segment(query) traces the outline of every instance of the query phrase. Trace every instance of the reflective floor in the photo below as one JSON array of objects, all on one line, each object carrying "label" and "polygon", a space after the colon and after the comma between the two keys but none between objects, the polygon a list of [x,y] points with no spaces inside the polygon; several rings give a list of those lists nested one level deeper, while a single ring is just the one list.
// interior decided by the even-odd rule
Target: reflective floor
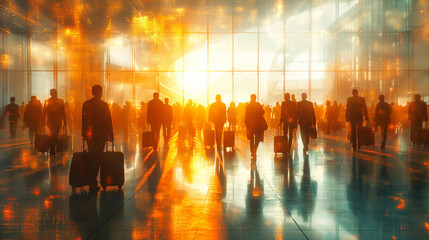
[{"label": "reflective floor", "polygon": [[[251,160],[247,141],[241,133],[236,135],[236,147],[233,152],[205,150],[200,137],[179,144],[175,134],[167,148],[163,142],[158,152],[140,150],[139,136],[133,136],[126,142],[120,139],[115,142],[117,150],[124,151],[126,183],[121,191],[114,187],[98,193],[89,193],[87,189],[80,189],[74,194],[67,182],[71,157],[71,153],[59,155],[53,158],[40,154],[33,156],[29,142],[22,132],[16,140],[9,140],[6,132],[2,130],[0,144],[0,238],[5,239],[215,239],[429,239],[429,186],[428,181],[429,149],[422,147],[412,147],[407,141],[406,134],[391,137],[384,152],[379,151],[379,145],[365,148],[356,153],[352,152],[345,138],[345,132],[320,137],[317,141],[312,141],[308,157],[303,156],[300,143],[295,143],[292,155],[288,158],[273,153],[272,137],[274,132],[266,132],[265,142],[260,146],[256,161]],[[80,138],[74,137],[74,150],[78,151],[82,148]]]}]

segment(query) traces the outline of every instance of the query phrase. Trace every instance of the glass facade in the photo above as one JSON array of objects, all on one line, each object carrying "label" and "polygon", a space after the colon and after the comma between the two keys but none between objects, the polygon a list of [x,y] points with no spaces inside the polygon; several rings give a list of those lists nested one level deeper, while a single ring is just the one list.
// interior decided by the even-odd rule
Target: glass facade
[{"label": "glass facade", "polygon": [[307,92],[312,101],[321,102],[328,99],[344,102],[354,88],[358,88],[370,103],[376,101],[379,94],[385,94],[387,101],[403,104],[411,100],[414,93],[419,93],[429,102],[429,66],[426,60],[429,50],[429,4],[425,1],[397,0],[314,0],[302,1],[292,0],[178,1],[141,2],[137,1],[109,1],[102,4],[97,1],[75,1],[46,6],[41,3],[18,3],[7,1],[8,5],[1,5],[0,48],[2,66],[0,75],[3,107],[11,96],[15,96],[18,102],[27,102],[32,94],[44,99],[48,97],[49,89],[55,87],[59,89],[60,97],[82,101],[90,96],[90,88],[94,83],[105,86],[105,100],[122,104],[128,100],[136,103],[150,99],[153,91],[159,91],[162,97],[167,96],[180,103],[192,99],[201,105],[213,102],[216,94],[221,94],[226,102],[232,101],[241,102],[248,101],[250,94],[255,93],[263,104],[272,105],[281,100],[284,92],[290,92],[298,96],[302,92]]}]

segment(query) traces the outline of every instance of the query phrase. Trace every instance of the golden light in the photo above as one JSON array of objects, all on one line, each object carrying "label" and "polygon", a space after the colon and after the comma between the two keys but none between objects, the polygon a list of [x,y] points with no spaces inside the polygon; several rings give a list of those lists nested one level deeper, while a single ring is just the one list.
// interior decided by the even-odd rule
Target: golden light
[{"label": "golden light", "polygon": [[1,63],[2,69],[6,69],[8,65],[9,55],[5,54],[2,54],[1,57]]}]

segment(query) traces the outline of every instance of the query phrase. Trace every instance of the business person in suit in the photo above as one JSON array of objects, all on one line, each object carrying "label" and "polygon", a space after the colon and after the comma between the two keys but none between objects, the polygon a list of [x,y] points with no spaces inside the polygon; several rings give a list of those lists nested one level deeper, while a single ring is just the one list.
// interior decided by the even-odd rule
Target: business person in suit
[{"label": "business person in suit", "polygon": [[415,101],[410,104],[408,112],[408,118],[411,122],[411,134],[410,138],[414,145],[419,143],[417,138],[418,134],[422,132],[422,127],[423,121],[428,121],[427,106],[426,102],[421,101],[421,95],[416,93],[414,97]]},{"label": "business person in suit", "polygon": [[164,103],[159,99],[159,94],[160,93],[157,92],[153,93],[153,98],[152,100],[148,102],[147,115],[147,121],[151,126],[151,130],[154,136],[155,140],[155,149],[157,149],[160,137],[160,132],[162,123],[164,119],[163,114],[164,107]]},{"label": "business person in suit", "polygon": [[297,103],[293,101],[291,101],[289,92],[284,95],[284,100],[281,105],[281,114],[280,125],[283,124],[283,128],[285,140],[287,144],[287,146],[285,150],[286,153],[289,152],[291,147],[294,135],[294,130],[297,126]]},{"label": "business person in suit", "polygon": [[300,127],[301,138],[304,146],[303,151],[305,156],[309,149],[310,129],[311,127],[315,127],[316,123],[316,119],[315,114],[314,107],[312,102],[306,100],[307,96],[306,92],[301,94],[302,101],[298,102],[297,105],[297,117],[298,123]]},{"label": "business person in suit", "polygon": [[367,108],[365,98],[358,96],[358,90],[353,88],[352,92],[353,96],[347,99],[346,112],[346,120],[350,123],[351,127],[351,140],[353,148],[353,152],[360,148],[360,144],[358,140],[361,134],[364,118],[367,123],[369,121]]}]

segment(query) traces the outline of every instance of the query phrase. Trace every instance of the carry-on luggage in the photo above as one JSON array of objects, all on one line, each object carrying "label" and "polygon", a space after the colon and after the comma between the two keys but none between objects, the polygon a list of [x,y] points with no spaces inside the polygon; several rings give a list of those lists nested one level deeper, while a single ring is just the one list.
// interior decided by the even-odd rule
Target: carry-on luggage
[{"label": "carry-on luggage", "polygon": [[112,145],[111,152],[108,148],[108,144],[106,142],[106,150],[103,154],[102,160],[100,164],[100,184],[104,190],[108,186],[117,186],[120,190],[124,183],[124,156],[122,152],[114,152],[114,143],[112,140]]},{"label": "carry-on luggage", "polygon": [[38,152],[45,153],[49,152],[49,136],[46,134],[36,134],[35,136],[35,140],[34,153],[40,153]]},{"label": "carry-on luggage", "polygon": [[57,152],[63,152],[72,151],[72,136],[68,135],[67,136],[67,131],[65,127],[63,133],[63,134],[58,137],[57,146]]},{"label": "carry-on luggage", "polygon": [[278,127],[277,136],[274,137],[274,152],[275,154],[280,153],[284,153],[286,149],[286,140],[285,136],[281,136],[280,133],[280,127]]},{"label": "carry-on luggage", "polygon": [[372,146],[375,144],[375,140],[374,131],[371,127],[369,127],[365,126],[367,127],[362,127],[360,136],[359,141],[359,145],[362,146]]},{"label": "carry-on luggage", "polygon": [[155,147],[155,138],[153,132],[149,131],[146,131],[142,133],[142,148],[153,147]]},{"label": "carry-on luggage", "polygon": [[235,132],[233,131],[226,130],[228,131],[224,131],[224,135],[223,144],[225,148],[231,147],[232,149],[235,145]]},{"label": "carry-on luggage", "polygon": [[215,140],[215,134],[214,130],[204,130],[204,145],[205,147],[209,147],[210,148],[214,146]]},{"label": "carry-on luggage", "polygon": [[186,139],[187,131],[187,126],[183,125],[179,125],[178,130],[178,139],[180,140],[184,140]]},{"label": "carry-on luggage", "polygon": [[79,152],[73,153],[73,155],[70,168],[69,177],[69,184],[72,188],[73,192],[77,187],[89,186],[91,184],[90,180],[91,172],[91,161],[89,161],[89,154],[87,149],[85,149],[85,139],[83,142],[83,148],[82,152]]}]

